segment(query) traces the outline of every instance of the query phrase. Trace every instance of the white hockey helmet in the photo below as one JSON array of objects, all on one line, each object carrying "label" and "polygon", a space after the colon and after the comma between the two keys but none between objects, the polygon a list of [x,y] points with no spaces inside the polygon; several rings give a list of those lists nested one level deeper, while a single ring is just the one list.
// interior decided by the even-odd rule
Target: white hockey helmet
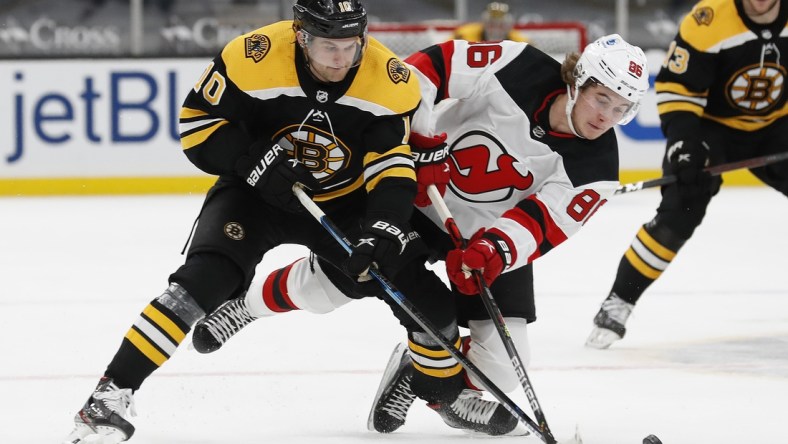
[{"label": "white hockey helmet", "polygon": [[630,122],[636,115],[639,110],[641,101],[649,87],[649,77],[647,59],[641,48],[627,43],[619,34],[612,34],[599,38],[587,46],[582,53],[576,65],[574,73],[575,79],[575,97],[570,92],[566,110],[570,113],[581,87],[585,85],[589,80],[608,88],[633,104],[617,123],[623,125]]}]

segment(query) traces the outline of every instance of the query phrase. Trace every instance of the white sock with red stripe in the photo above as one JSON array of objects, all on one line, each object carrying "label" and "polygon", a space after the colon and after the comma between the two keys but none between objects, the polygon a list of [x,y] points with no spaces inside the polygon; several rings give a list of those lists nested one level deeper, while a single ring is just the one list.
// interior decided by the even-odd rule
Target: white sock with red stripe
[{"label": "white sock with red stripe", "polygon": [[311,265],[308,258],[301,258],[283,268],[275,270],[263,279],[254,279],[246,295],[246,300],[249,311],[254,317],[268,316],[293,310],[303,310],[318,314],[327,313],[353,300],[346,296],[329,281],[316,260]]}]

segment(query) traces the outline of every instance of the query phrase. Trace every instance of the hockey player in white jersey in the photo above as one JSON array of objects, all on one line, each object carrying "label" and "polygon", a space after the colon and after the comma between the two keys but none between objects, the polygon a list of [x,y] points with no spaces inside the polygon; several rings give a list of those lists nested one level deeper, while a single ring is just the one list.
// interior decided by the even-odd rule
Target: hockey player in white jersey
[{"label": "hockey player in white jersey", "polygon": [[[576,233],[614,192],[618,184],[618,150],[613,125],[628,123],[636,114],[649,82],[645,54],[615,34],[594,41],[581,54],[569,54],[562,64],[528,44],[505,41],[478,43],[455,40],[425,49],[406,59],[421,82],[422,101],[413,121],[413,132],[428,136],[411,138],[418,168],[419,192],[416,203],[424,206],[411,222],[439,259],[444,259],[454,295],[457,324],[470,330],[470,336],[461,340],[461,349],[503,392],[513,391],[520,383],[467,269],[481,270],[507,323],[508,329],[522,358],[528,360],[527,324],[536,320],[531,263]],[[295,309],[324,313],[352,300],[341,293],[324,273],[327,264],[302,259],[253,283],[245,298],[231,301],[195,326],[194,345],[200,351],[213,351],[255,318]],[[456,361],[447,354],[436,357],[439,346],[430,339],[409,334],[408,346],[398,344],[386,369],[370,413],[368,428],[388,434],[401,426],[425,379],[455,370]],[[453,427],[496,435],[514,432],[517,421],[499,403],[482,399],[478,381],[465,374],[465,388],[452,403],[427,404]],[[466,250],[455,249],[424,190],[431,184],[437,184],[462,233],[470,238]]]}]

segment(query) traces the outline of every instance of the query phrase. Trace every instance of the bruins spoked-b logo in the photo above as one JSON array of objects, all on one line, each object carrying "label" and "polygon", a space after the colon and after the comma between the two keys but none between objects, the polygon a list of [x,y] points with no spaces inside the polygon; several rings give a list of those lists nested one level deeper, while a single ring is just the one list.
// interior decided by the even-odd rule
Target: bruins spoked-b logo
[{"label": "bruins spoked-b logo", "polygon": [[289,152],[311,172],[316,180],[324,182],[330,179],[333,175],[342,170],[349,164],[351,155],[350,151],[341,139],[318,128],[308,125],[292,125],[279,132],[274,138],[278,144]]},{"label": "bruins spoked-b logo", "polygon": [[271,46],[270,40],[268,36],[260,34],[255,34],[245,38],[245,45],[246,57],[253,59],[255,63],[260,62],[267,54]]},{"label": "bruins spoked-b logo", "polygon": [[764,63],[763,66],[756,64],[744,68],[732,76],[727,85],[726,95],[731,105],[744,113],[753,114],[761,114],[769,111],[779,103],[782,103],[781,98],[785,94],[786,68],[776,63]]},{"label": "bruins spoked-b logo", "polygon": [[398,59],[392,58],[387,62],[388,72],[389,76],[395,84],[401,82],[408,83],[411,73],[405,64]]},{"label": "bruins spoked-b logo", "polygon": [[244,239],[245,235],[245,231],[243,227],[239,223],[235,222],[229,222],[224,225],[224,232],[226,236],[232,240],[240,241],[240,240]]}]

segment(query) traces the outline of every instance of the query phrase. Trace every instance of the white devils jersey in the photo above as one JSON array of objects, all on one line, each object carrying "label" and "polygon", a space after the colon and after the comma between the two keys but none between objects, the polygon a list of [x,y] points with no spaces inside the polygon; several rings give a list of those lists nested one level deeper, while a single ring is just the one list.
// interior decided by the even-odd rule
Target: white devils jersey
[{"label": "white devils jersey", "polygon": [[[422,102],[414,117],[412,131],[426,135],[446,133],[450,154],[451,181],[445,195],[445,200],[464,236],[469,237],[482,227],[504,239],[514,254],[506,271],[526,265],[576,233],[582,226],[613,193],[618,185],[618,153],[615,133],[612,129],[594,141],[551,130],[548,116],[550,106],[559,95],[566,93],[566,84],[561,80],[559,63],[532,46],[511,41],[478,43],[455,40],[428,48],[406,59],[421,82]],[[438,225],[443,224],[431,205],[421,210]]]}]

